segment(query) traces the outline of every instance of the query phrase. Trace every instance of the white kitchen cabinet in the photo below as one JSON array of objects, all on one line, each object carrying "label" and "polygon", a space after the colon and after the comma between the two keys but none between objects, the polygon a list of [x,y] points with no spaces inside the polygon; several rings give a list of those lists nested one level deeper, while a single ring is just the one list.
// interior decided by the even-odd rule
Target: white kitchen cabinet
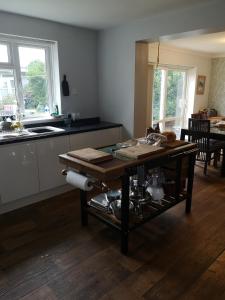
[{"label": "white kitchen cabinet", "polygon": [[36,141],[37,149],[38,164],[39,174],[40,188],[40,192],[60,186],[65,184],[65,177],[61,175],[61,171],[63,168],[62,164],[59,163],[58,155],[65,153],[69,151],[69,136],[60,136],[58,137],[53,137],[45,139],[38,140]]},{"label": "white kitchen cabinet", "polygon": [[38,169],[35,144],[32,142],[24,142],[24,143],[4,145],[1,145],[0,150],[0,203],[4,204],[12,201],[38,193],[39,191]]},{"label": "white kitchen cabinet", "polygon": [[96,148],[114,144],[120,142],[121,142],[121,128],[123,127],[117,127],[113,128],[94,131],[92,131],[83,133],[75,134],[70,135],[70,146],[71,150],[80,149],[86,147],[91,147]]},{"label": "white kitchen cabinet", "polygon": [[49,190],[53,190],[59,187],[61,188],[66,182],[65,177],[61,175],[61,170],[63,169],[63,165],[59,163],[58,155],[70,151],[68,150],[80,149],[84,147],[93,147],[95,148],[109,145],[117,143],[121,141],[121,131],[122,127],[116,127],[114,128],[99,130],[77,134],[66,135],[34,140],[29,142],[14,143],[0,146],[0,206],[9,203],[13,209],[12,201],[21,200],[21,204],[26,199],[24,203],[28,204],[33,202],[32,197],[36,197],[43,191],[42,195],[48,194]]}]

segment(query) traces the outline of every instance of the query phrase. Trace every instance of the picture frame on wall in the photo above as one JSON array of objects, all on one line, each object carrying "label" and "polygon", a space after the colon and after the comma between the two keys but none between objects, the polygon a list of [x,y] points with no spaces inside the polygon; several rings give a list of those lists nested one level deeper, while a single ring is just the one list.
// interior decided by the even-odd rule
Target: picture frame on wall
[{"label": "picture frame on wall", "polygon": [[198,75],[197,81],[196,92],[197,95],[203,95],[205,91],[206,76],[202,75]]}]

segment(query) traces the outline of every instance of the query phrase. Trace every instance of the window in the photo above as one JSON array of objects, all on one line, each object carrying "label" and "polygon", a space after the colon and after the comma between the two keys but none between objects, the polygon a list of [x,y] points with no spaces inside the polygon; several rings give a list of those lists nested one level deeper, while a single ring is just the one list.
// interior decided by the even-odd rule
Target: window
[{"label": "window", "polygon": [[48,118],[53,110],[55,104],[59,105],[59,100],[56,95],[59,95],[59,78],[58,71],[57,48],[56,42],[44,41],[33,39],[20,38],[0,36],[0,116],[14,116],[19,112],[25,119],[38,117],[39,118]]},{"label": "window", "polygon": [[8,63],[9,61],[8,52],[8,48],[7,44],[0,44],[0,62],[4,63]]},{"label": "window", "polygon": [[186,71],[184,70],[165,68],[158,68],[154,71],[153,92],[153,124],[160,123],[161,130],[172,130],[177,132],[178,135],[180,129],[183,125],[184,121],[184,116],[186,92]]}]

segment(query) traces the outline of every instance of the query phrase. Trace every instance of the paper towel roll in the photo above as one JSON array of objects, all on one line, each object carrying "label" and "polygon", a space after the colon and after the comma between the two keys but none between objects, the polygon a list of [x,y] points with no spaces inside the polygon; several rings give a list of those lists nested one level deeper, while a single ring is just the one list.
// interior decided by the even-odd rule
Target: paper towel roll
[{"label": "paper towel roll", "polygon": [[83,190],[85,191],[89,191],[93,189],[93,185],[91,184],[95,181],[94,180],[93,178],[89,178],[77,173],[73,171],[69,170],[67,173],[66,179],[67,183],[68,183],[73,186]]}]

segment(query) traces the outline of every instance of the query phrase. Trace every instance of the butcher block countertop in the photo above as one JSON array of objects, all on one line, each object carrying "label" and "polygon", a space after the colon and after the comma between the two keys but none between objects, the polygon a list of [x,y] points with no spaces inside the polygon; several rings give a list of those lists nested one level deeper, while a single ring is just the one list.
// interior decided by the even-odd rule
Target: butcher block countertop
[{"label": "butcher block countertop", "polygon": [[174,148],[166,148],[162,151],[157,153],[153,153],[147,157],[139,159],[125,159],[113,158],[112,160],[103,162],[96,164],[90,163],[70,156],[66,154],[59,155],[59,159],[61,163],[65,165],[69,168],[73,168],[82,173],[88,174],[98,179],[103,180],[108,180],[120,177],[124,174],[126,169],[140,165],[145,164],[143,163],[150,162],[148,163],[154,162],[154,163],[163,159],[166,161],[168,159],[175,158],[183,154],[187,154],[190,151],[198,150],[196,144],[186,143]]}]

